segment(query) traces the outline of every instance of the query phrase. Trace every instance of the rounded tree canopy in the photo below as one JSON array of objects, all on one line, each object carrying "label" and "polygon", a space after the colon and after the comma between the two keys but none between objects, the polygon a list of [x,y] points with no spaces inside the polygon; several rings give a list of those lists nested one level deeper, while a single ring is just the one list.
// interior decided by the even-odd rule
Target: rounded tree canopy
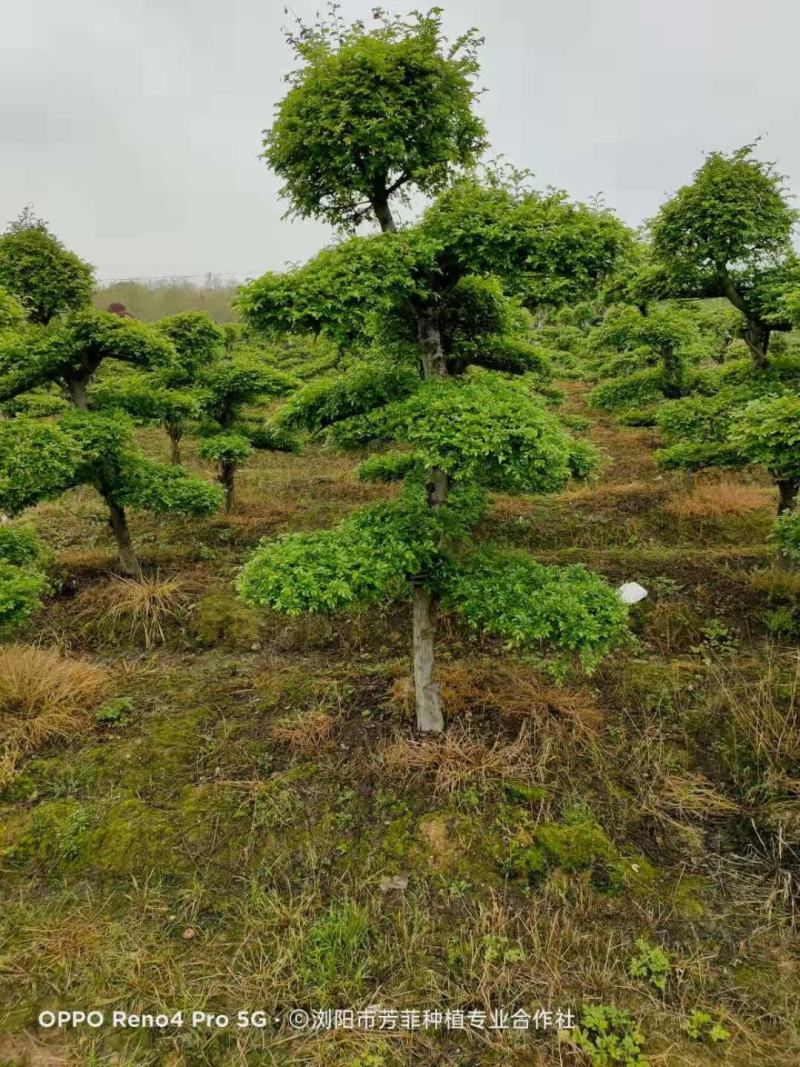
[{"label": "rounded tree canopy", "polygon": [[729,436],[731,443],[752,462],[761,464],[778,480],[800,481],[800,396],[788,393],[779,396],[769,396],[751,401],[733,415]]},{"label": "rounded tree canopy", "polygon": [[783,177],[774,170],[773,164],[757,160],[753,153],[755,145],[751,143],[729,154],[712,151],[695,174],[692,183],[681,188],[660,210],[650,224],[654,257],[667,269],[672,285],[677,290],[702,295],[703,286],[711,286],[707,295],[718,295],[713,285],[725,272],[753,278],[764,269],[791,254],[791,236],[799,213],[789,205]]},{"label": "rounded tree canopy", "polygon": [[57,315],[89,306],[94,285],[93,268],[64,246],[49,230],[46,223],[27,209],[8,228],[0,238],[0,285],[20,301],[32,322],[44,325]]},{"label": "rounded tree canopy", "polygon": [[478,91],[473,82],[478,69],[476,51],[481,39],[471,29],[450,45],[442,34],[440,9],[389,19],[376,10],[376,26],[368,30],[361,21],[344,28],[334,7],[334,21],[301,28],[288,38],[302,66],[288,78],[291,85],[263,142],[266,162],[285,182],[282,191],[299,215],[321,217],[338,226],[353,227],[375,204],[385,204],[391,193],[415,188],[426,194],[436,193],[448,182],[455,167],[472,164],[484,146],[485,126],[472,110]]},{"label": "rounded tree canopy", "polygon": [[199,368],[209,363],[225,344],[226,332],[210,318],[206,312],[186,311],[161,319],[157,324],[157,329],[171,341],[177,353],[176,366],[170,377],[177,384],[187,384],[192,381]]}]

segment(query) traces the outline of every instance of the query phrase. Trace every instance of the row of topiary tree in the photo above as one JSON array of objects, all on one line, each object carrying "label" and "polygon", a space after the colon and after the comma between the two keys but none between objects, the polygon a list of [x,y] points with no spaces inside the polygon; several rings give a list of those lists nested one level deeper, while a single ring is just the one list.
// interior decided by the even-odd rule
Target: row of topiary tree
[{"label": "row of topiary tree", "polygon": [[[476,112],[477,37],[473,30],[448,43],[438,10],[346,26],[335,16],[289,34],[298,63],[264,141],[264,152],[296,214],[326,219],[343,237],[302,267],[266,275],[242,289],[237,306],[252,336],[324,338],[336,360],[322,376],[288,375],[262,348],[232,344],[214,324],[195,314],[176,316],[153,327],[88,309],[92,272],[27,216],[0,239],[0,285],[22,297],[27,320],[6,300],[8,323],[0,343],[0,399],[13,417],[0,425],[0,506],[13,513],[79,484],[92,484],[106,502],[124,570],[139,573],[125,516],[131,506],[201,515],[217,507],[219,490],[179,467],[181,439],[189,426],[200,435],[200,454],[216,461],[227,510],[233,505],[234,472],[253,446],[295,448],[298,432],[322,438],[330,447],[371,450],[358,476],[398,482],[397,494],[379,506],[355,511],[336,528],[264,542],[245,566],[238,585],[245,600],[290,614],[361,608],[391,596],[410,600],[417,724],[422,731],[441,731],[444,717],[434,669],[436,618],[442,606],[509,647],[552,646],[557,658],[578,656],[589,666],[623,638],[626,609],[615,590],[585,567],[544,567],[527,555],[484,543],[479,532],[490,491],[545,494],[591,472],[598,460],[589,445],[569,434],[555,412],[552,365],[602,377],[593,400],[610,408],[639,408],[639,418],[684,419],[680,448],[697,447],[685,427],[690,402],[701,415],[717,405],[723,388],[743,388],[724,446],[774,469],[787,509],[797,488],[792,445],[798,421],[794,361],[770,353],[770,333],[787,329],[796,310],[797,262],[790,245],[794,218],[779,177],[747,148],[730,156],[710,155],[693,182],[664,206],[641,243],[608,211],[570,202],[563,193],[535,191],[527,174],[501,167],[477,169],[486,131]],[[154,464],[136,449],[131,431],[135,422],[162,423],[170,437],[173,465]],[[432,202],[414,221],[398,224],[398,214],[420,193]],[[729,300],[736,314],[687,303],[711,296]],[[252,406],[288,396],[275,417],[266,418]],[[737,332],[750,355],[745,366],[730,357]],[[797,531],[787,517],[780,527],[784,544],[792,546]],[[35,559],[8,565],[35,576]],[[379,233],[356,233],[361,221],[373,219]]]}]

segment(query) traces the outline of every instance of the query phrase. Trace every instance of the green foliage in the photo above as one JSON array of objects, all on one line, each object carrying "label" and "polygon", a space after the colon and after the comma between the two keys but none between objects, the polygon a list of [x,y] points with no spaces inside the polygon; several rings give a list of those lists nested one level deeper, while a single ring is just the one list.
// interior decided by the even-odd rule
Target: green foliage
[{"label": "green foliage", "polygon": [[411,483],[398,500],[355,512],[334,529],[307,534],[291,534],[261,545],[242,571],[238,587],[245,600],[253,605],[271,607],[291,616],[314,611],[338,611],[385,596],[402,592],[408,577],[431,569],[439,557],[441,542],[457,540],[482,512],[483,497],[473,490],[454,491],[444,507],[428,508],[422,486]]},{"label": "green foliage", "polygon": [[369,916],[363,907],[351,900],[346,899],[340,902],[333,902],[313,922],[306,933],[304,949],[300,965],[301,976],[314,988],[327,991],[343,984],[349,986],[360,981],[365,971],[371,924]]},{"label": "green foliage", "polygon": [[729,1039],[731,1035],[729,1031],[717,1021],[708,1013],[699,1009],[694,1009],[684,1025],[685,1032],[694,1040],[706,1042],[710,1044],[718,1044],[723,1043]]},{"label": "green foliage", "polygon": [[324,335],[340,348],[369,344],[374,333],[376,316],[384,315],[398,303],[414,292],[416,271],[432,266],[432,249],[425,250],[418,235],[411,230],[399,233],[352,238],[322,251],[308,263],[281,274],[269,273],[243,287],[237,299],[237,304],[247,324],[271,337],[283,334]]},{"label": "green foliage", "polygon": [[0,287],[0,334],[4,331],[19,330],[23,325],[25,321],[25,313],[23,308],[18,299]]},{"label": "green foliage", "polygon": [[369,32],[361,21],[345,29],[338,21],[302,28],[289,39],[302,66],[289,77],[290,88],[264,141],[264,156],[271,167],[285,182],[282,194],[291,198],[296,213],[324,218],[336,225],[352,226],[364,215],[363,201],[385,203],[390,192],[409,186],[430,195],[444,186],[455,166],[471,164],[483,146],[484,125],[471,111],[477,92],[472,82],[477,70],[475,52],[480,39],[470,30],[450,46],[442,35],[440,12],[435,9],[427,14],[415,13],[405,20],[376,14],[377,23]]},{"label": "green foliage", "polygon": [[199,368],[211,362],[225,342],[225,332],[206,313],[198,311],[187,311],[161,319],[157,325],[158,330],[168,338],[177,352],[177,363],[180,369],[173,372],[173,384],[188,384],[193,381]]},{"label": "green foliage", "polygon": [[411,395],[421,384],[419,373],[415,368],[383,362],[354,362],[340,375],[322,378],[307,384],[293,395],[281,409],[278,418],[278,424],[290,428],[303,428],[313,431],[355,416],[366,414],[391,402]]},{"label": "green foliage", "polygon": [[84,389],[105,359],[111,359],[146,367],[168,365],[176,356],[172,345],[152,327],[105,312],[81,311],[58,323],[57,327],[18,336],[0,348],[0,400],[8,400],[46,383],[55,382],[67,386],[78,384]]},{"label": "green foliage", "polygon": [[35,532],[32,528],[6,525],[0,525],[0,562],[17,566],[24,566],[39,562],[42,557],[42,549]]},{"label": "green foliage", "polygon": [[56,316],[88,306],[94,285],[93,268],[67,249],[49,230],[45,221],[35,218],[27,208],[16,221],[12,222],[0,239],[0,286],[18,299],[32,323],[45,325]]},{"label": "green foliage", "polygon": [[582,566],[550,567],[538,563],[525,553],[488,548],[477,551],[452,566],[443,579],[443,598],[472,628],[500,638],[509,646],[523,647],[546,643],[568,653],[576,653],[589,669],[624,637],[627,609],[616,591],[600,577]]},{"label": "green foliage", "polygon": [[599,1005],[584,1008],[581,1014],[579,1026],[574,1033],[574,1039],[579,1048],[586,1052],[592,1064],[598,1067],[611,1067],[615,1064],[621,1064],[627,1067],[647,1067],[649,1062],[643,1054],[645,1039],[634,1018],[627,1012],[612,1006]]},{"label": "green foliage", "polygon": [[770,329],[789,329],[792,321],[784,297],[800,283],[800,263],[792,248],[792,233],[799,214],[788,202],[784,181],[771,164],[763,162],[753,156],[754,145],[747,145],[728,155],[717,151],[709,154],[689,185],[682,187],[660,210],[650,225],[653,254],[663,270],[662,295],[727,298],[746,318],[750,350],[761,349],[756,365],[763,365]]},{"label": "green foliage", "polygon": [[201,410],[224,428],[230,428],[238,415],[242,406],[256,401],[286,395],[297,385],[291,376],[270,365],[256,353],[245,351],[215,361],[202,369],[198,377]]},{"label": "green foliage", "polygon": [[391,452],[374,455],[360,464],[357,469],[357,476],[360,480],[370,482],[390,482],[403,480],[410,474],[421,471],[421,465],[418,457],[412,452]]},{"label": "green foliage", "polygon": [[423,467],[442,469],[453,480],[476,480],[493,488],[514,492],[553,492],[563,488],[571,477],[570,460],[574,445],[554,416],[530,395],[523,385],[488,374],[480,374],[469,378],[426,382],[403,406],[403,424],[398,436],[411,445]]},{"label": "green foliage", "polygon": [[505,291],[519,297],[526,307],[558,307],[590,296],[630,244],[629,232],[613,213],[570,202],[562,191],[539,192],[527,186],[525,174],[489,173],[481,180],[471,176],[455,181],[426,211],[417,227],[426,247],[434,251],[444,279],[453,282],[463,275],[494,275],[501,279]]},{"label": "green foliage", "polygon": [[42,598],[48,587],[47,579],[40,569],[42,558],[42,548],[32,530],[22,527],[0,526],[0,638],[23,623],[42,606]]},{"label": "green foliage", "polygon": [[295,453],[300,451],[301,444],[300,439],[284,426],[277,423],[273,420],[266,420],[254,426],[250,425],[247,428],[247,435],[253,448],[282,452]]},{"label": "green foliage", "polygon": [[132,698],[128,696],[121,696],[114,699],[100,709],[95,715],[95,720],[103,725],[114,726],[124,724],[129,717],[134,707],[134,703]]},{"label": "green foliage", "polygon": [[80,444],[58,424],[47,424],[28,418],[21,417],[10,421],[0,421],[0,510],[13,515],[42,500],[54,497],[78,483],[82,458]]},{"label": "green foliage", "polygon": [[638,938],[636,942],[637,953],[628,962],[628,972],[632,977],[644,979],[660,991],[665,992],[666,982],[670,967],[669,957],[660,947],[652,945],[645,938]]},{"label": "green foliage", "polygon": [[731,153],[711,152],[695,174],[691,184],[683,187],[662,207],[651,225],[654,253],[667,267],[674,282],[683,289],[710,275],[714,279],[727,270],[753,278],[766,264],[790,252],[792,231],[799,214],[788,205],[782,176],[776,173],[772,164],[760,161],[753,156],[754,145],[748,145]]},{"label": "green foliage", "polygon": [[729,435],[730,443],[752,462],[761,464],[779,481],[800,482],[800,396],[786,394],[751,401],[733,415]]},{"label": "green foliage", "polygon": [[590,394],[589,401],[591,405],[602,410],[619,410],[631,407],[641,407],[664,399],[664,376],[661,368],[651,368],[634,372],[622,378],[612,378],[598,385]]},{"label": "green foliage", "polygon": [[205,480],[191,476],[183,468],[155,463],[137,455],[126,455],[113,494],[119,504],[158,513],[176,513],[195,516],[208,515],[220,507],[221,493],[219,487]]},{"label": "green foliage", "polygon": [[780,552],[789,559],[796,563],[800,563],[800,511],[784,512],[777,521],[774,529],[773,538]]},{"label": "green foliage", "polygon": [[198,450],[199,455],[203,458],[234,465],[240,465],[252,452],[252,446],[248,438],[238,433],[220,433],[201,440]]}]

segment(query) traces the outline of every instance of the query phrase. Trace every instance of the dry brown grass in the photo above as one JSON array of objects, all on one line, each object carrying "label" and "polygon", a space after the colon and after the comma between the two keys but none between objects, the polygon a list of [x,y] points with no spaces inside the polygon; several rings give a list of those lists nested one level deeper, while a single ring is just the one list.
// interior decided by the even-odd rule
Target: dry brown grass
[{"label": "dry brown grass", "polygon": [[77,605],[76,620],[91,631],[112,634],[127,633],[131,640],[143,643],[147,650],[166,641],[166,627],[179,619],[189,603],[190,582],[180,577],[166,578],[156,575],[139,579],[115,577],[99,587],[90,588],[81,596]]},{"label": "dry brown grass", "polygon": [[495,740],[491,745],[463,729],[452,727],[441,737],[417,739],[409,736],[399,736],[382,746],[377,756],[380,765],[390,776],[400,778],[417,775],[433,774],[434,789],[437,794],[452,793],[466,785],[486,786],[489,782],[505,778],[529,779],[534,777],[535,766],[532,758],[528,726],[524,723],[514,741]]},{"label": "dry brown grass", "polygon": [[299,754],[308,755],[315,754],[330,736],[334,726],[335,720],[333,716],[321,708],[316,708],[301,713],[297,715],[283,718],[274,723],[269,730],[269,735],[273,740],[286,745]]},{"label": "dry brown grass", "polygon": [[[541,718],[554,716],[588,730],[598,730],[604,715],[587,689],[567,690],[555,686],[526,665],[509,663],[472,664],[461,661],[442,665],[437,670],[437,678],[447,713],[450,717],[471,712],[486,712],[510,719]],[[407,674],[403,674],[394,681],[389,693],[390,704],[400,708],[406,717],[411,718],[414,710],[413,682]]]},{"label": "dry brown grass", "polygon": [[65,658],[55,651],[16,644],[0,649],[0,742],[2,749],[0,760],[0,787],[10,780],[19,758],[38,749],[49,740],[71,738],[86,726],[91,712],[108,692],[108,677],[105,670],[84,660]]},{"label": "dry brown grass", "polygon": [[679,518],[690,519],[722,519],[765,509],[774,506],[768,489],[754,485],[741,483],[730,477],[721,477],[697,482],[690,490],[674,492],[668,499],[665,505],[665,511]]},{"label": "dry brown grass", "polygon": [[800,761],[800,654],[794,658],[793,678],[787,683],[787,675],[776,662],[768,662],[762,674],[754,679],[735,667],[714,666],[712,676],[714,697],[711,706],[716,712],[727,715],[734,729],[734,746],[743,741],[759,762],[763,787],[774,795],[800,796],[800,780],[795,771]]}]

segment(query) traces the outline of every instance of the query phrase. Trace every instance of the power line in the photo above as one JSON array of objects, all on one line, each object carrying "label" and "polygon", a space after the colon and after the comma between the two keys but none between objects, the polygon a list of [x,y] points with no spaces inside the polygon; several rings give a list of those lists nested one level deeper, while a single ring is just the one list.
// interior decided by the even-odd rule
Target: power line
[{"label": "power line", "polygon": [[159,281],[186,281],[196,278],[213,278],[232,279],[257,275],[264,272],[264,267],[243,272],[238,271],[224,272],[207,271],[194,274],[179,274],[175,273],[161,276],[142,276],[98,278],[98,282],[103,285],[108,285],[127,282],[140,283]]}]

